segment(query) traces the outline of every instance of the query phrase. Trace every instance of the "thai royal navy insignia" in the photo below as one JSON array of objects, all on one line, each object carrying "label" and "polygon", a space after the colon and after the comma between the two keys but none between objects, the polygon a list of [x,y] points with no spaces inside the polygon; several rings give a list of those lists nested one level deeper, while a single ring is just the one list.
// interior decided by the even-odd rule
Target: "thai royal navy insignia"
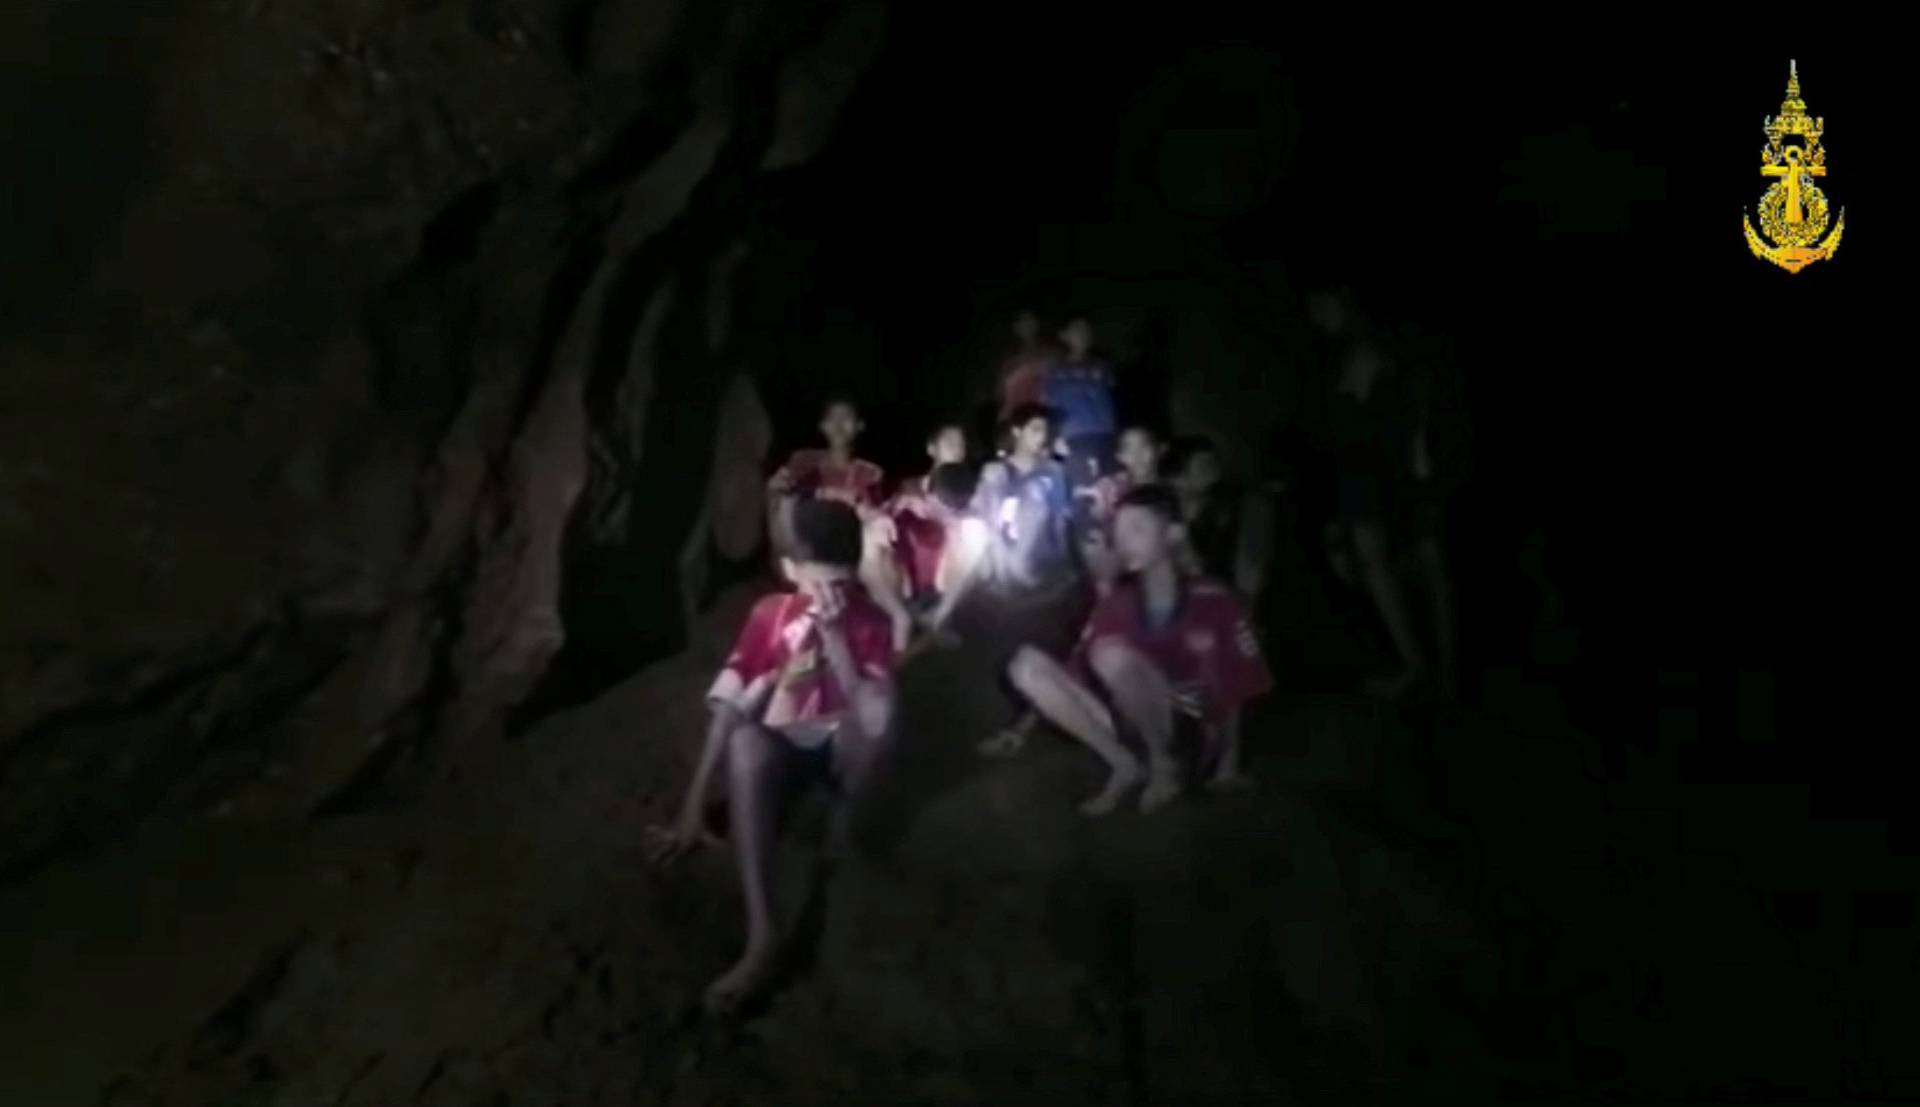
[{"label": "thai royal navy insignia", "polygon": [[[1827,198],[1814,181],[1827,176],[1826,151],[1822,145],[1825,117],[1811,118],[1801,97],[1796,62],[1790,62],[1790,77],[1780,115],[1763,122],[1768,144],[1762,151],[1761,175],[1776,179],[1761,198],[1757,209],[1761,228],[1757,233],[1750,218],[1744,219],[1746,239],[1753,254],[1792,273],[1834,255],[1844,230],[1844,210],[1833,220]],[[1783,141],[1789,137],[1801,140],[1793,145]]]}]

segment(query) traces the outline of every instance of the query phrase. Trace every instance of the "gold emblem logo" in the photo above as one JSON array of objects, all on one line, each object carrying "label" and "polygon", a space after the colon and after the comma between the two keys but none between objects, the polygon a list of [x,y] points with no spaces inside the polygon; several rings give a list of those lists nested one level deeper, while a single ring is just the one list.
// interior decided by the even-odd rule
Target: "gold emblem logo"
[{"label": "gold emblem logo", "polygon": [[[1762,151],[1761,175],[1776,179],[1759,200],[1760,232],[1755,231],[1751,218],[1743,218],[1747,242],[1754,255],[1795,274],[1811,263],[1833,257],[1844,229],[1844,208],[1828,233],[1830,214],[1827,198],[1814,181],[1827,175],[1826,153],[1821,143],[1825,118],[1809,118],[1801,94],[1796,62],[1790,62],[1790,76],[1780,115],[1763,121],[1768,144]],[[1788,137],[1800,139],[1798,144],[1782,143]]]}]

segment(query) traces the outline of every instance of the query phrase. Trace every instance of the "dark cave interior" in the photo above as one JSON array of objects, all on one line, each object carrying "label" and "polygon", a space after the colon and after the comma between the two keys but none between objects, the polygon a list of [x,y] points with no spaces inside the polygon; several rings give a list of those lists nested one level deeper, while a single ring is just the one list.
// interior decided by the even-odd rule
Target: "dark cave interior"
[{"label": "dark cave interior", "polygon": [[[1788,67],[1778,45],[1689,42],[1635,23],[1498,45],[1519,29],[1188,13],[1045,15],[857,0],[699,5],[628,0],[261,0],[127,9],[91,0],[5,15],[8,187],[0,429],[0,563],[14,595],[0,616],[0,995],[0,1103],[336,1103],[1913,1101],[1915,839],[1893,754],[1903,587],[1888,495],[1907,430],[1883,383],[1903,359],[1891,46],[1852,30],[1794,56],[1812,113],[1831,119],[1829,191],[1856,228],[1834,257],[1792,277],[1750,256],[1734,225],[1764,189],[1753,163]],[[883,857],[835,866],[800,911],[812,950],[764,1013],[722,1029],[686,1012],[739,927],[725,849],[672,876],[649,871],[638,843],[683,788],[702,725],[700,695],[752,597],[772,586],[754,498],[775,462],[814,440],[822,396],[850,392],[867,413],[862,451],[893,473],[919,472],[928,428],[958,418],[985,447],[1012,315],[1091,319],[1125,419],[1212,438],[1246,481],[1284,489],[1272,580],[1256,612],[1279,690],[1248,722],[1255,794],[1088,825],[1071,813],[1090,760],[1059,741],[1008,767],[979,764],[970,747],[1007,712],[1003,647],[1074,632],[980,615],[964,648],[900,675],[913,762],[888,779]],[[1454,703],[1371,704],[1353,689],[1390,647],[1325,559],[1328,348],[1307,323],[1306,293],[1348,279],[1433,371],[1464,694]],[[817,808],[802,805],[782,867],[800,871]]]}]

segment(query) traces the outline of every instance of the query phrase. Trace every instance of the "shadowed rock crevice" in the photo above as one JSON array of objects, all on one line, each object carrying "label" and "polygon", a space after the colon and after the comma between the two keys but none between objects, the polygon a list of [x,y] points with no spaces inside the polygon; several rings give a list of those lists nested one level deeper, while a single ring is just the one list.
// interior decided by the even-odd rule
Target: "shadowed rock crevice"
[{"label": "shadowed rock crevice", "polygon": [[[731,332],[754,322],[709,311],[710,275],[753,238],[763,160],[776,141],[821,145],[833,113],[884,32],[877,4],[722,5],[553,2],[549,5],[379,6],[349,16],[274,6],[204,13],[166,38],[254,36],[249,49],[217,50],[189,74],[162,48],[145,59],[156,107],[140,130],[167,135],[177,156],[166,172],[127,186],[121,226],[100,222],[99,284],[136,287],[201,226],[211,282],[179,282],[143,303],[146,326],[197,330],[174,350],[147,342],[142,377],[169,362],[204,381],[122,431],[127,440],[179,440],[181,417],[222,420],[249,445],[210,441],[187,449],[224,452],[235,500],[269,510],[204,511],[195,540],[231,533],[251,573],[227,586],[195,555],[116,551],[99,565],[67,564],[61,589],[0,621],[0,658],[8,659],[0,789],[14,814],[0,840],[0,868],[17,876],[73,845],[124,831],[179,787],[208,804],[227,786],[333,815],[365,806],[400,764],[430,773],[525,704],[568,637],[562,591],[607,547],[655,571],[644,602],[671,598],[674,561],[703,506],[713,424],[731,372]],[[302,735],[297,787],[252,787],[243,766],[266,771],[276,758],[238,750],[272,720],[264,707],[238,711],[216,742],[175,739],[189,687],[256,680],[259,689],[221,694],[327,722]],[[99,612],[113,633],[63,642],[55,654],[37,643],[87,605],[86,577],[164,556],[195,577],[167,623]],[[89,291],[8,347],[98,362],[20,378],[35,404],[82,396],[133,351],[65,337],[117,312],[123,300]],[[43,522],[18,567],[33,574],[63,539],[33,484],[57,441],[13,434],[0,466],[0,494],[32,491],[13,512]],[[165,487],[162,456],[140,465],[105,456],[94,465],[100,482],[148,481],[134,496],[154,522],[124,530],[171,543],[169,513],[198,492],[191,472]],[[287,644],[283,662],[237,661],[267,626],[246,605],[337,628],[332,661]],[[117,764],[115,785],[151,798],[105,812],[69,770],[49,771],[61,761]],[[256,95],[209,132],[194,98],[253,80]],[[629,668],[674,647],[682,630],[650,626],[617,655]],[[833,80],[795,83],[792,61],[830,39]],[[112,750],[78,757],[74,728],[113,728]],[[59,198],[74,208],[108,203],[96,190]],[[648,309],[669,285],[681,294],[649,324]],[[658,504],[627,493],[665,484],[676,490]],[[221,142],[250,143],[250,159],[229,159]]]}]

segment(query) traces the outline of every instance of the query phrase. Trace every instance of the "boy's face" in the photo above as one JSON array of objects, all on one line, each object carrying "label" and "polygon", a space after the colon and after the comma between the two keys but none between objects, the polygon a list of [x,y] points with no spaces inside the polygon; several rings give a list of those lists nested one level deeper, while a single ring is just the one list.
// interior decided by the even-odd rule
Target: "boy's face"
[{"label": "boy's face", "polygon": [[1012,327],[1014,334],[1023,347],[1031,347],[1038,342],[1040,327],[1038,319],[1030,312],[1023,312],[1015,317]]},{"label": "boy's face", "polygon": [[1046,449],[1050,433],[1048,419],[1036,417],[1014,428],[1014,451],[1029,455],[1043,453]]},{"label": "boy's face", "polygon": [[1119,509],[1113,525],[1114,546],[1127,572],[1140,572],[1168,556],[1178,536],[1179,526],[1162,518],[1156,511],[1144,507],[1129,506]]},{"label": "boy's face", "polygon": [[1217,457],[1211,452],[1202,451],[1193,455],[1188,462],[1179,481],[1189,493],[1201,494],[1211,490],[1221,480],[1221,473]]},{"label": "boy's face", "polygon": [[849,404],[837,403],[828,407],[824,413],[820,427],[823,437],[832,445],[837,447],[851,445],[864,428],[856,410]]},{"label": "boy's face", "polygon": [[1061,333],[1061,341],[1067,346],[1069,351],[1077,355],[1083,354],[1090,348],[1093,336],[1091,325],[1084,319],[1075,319],[1069,323]]},{"label": "boy's face", "polygon": [[957,427],[944,428],[929,444],[928,453],[935,466],[946,464],[959,464],[966,460],[966,441],[964,433]]},{"label": "boy's face", "polygon": [[1151,435],[1139,429],[1125,431],[1121,438],[1116,457],[1121,466],[1136,480],[1145,480],[1154,473],[1157,460],[1157,447]]}]

